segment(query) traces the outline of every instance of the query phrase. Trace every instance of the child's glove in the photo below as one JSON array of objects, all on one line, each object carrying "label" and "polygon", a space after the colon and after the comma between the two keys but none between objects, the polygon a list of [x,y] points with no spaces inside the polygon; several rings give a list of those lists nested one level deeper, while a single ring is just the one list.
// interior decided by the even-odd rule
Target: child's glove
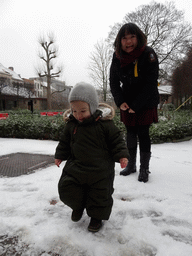
[{"label": "child's glove", "polygon": [[59,167],[62,161],[63,160],[58,159],[55,159],[55,165],[57,165]]},{"label": "child's glove", "polygon": [[121,168],[125,168],[126,167],[128,163],[128,159],[126,158],[122,158],[118,161],[120,161]]}]

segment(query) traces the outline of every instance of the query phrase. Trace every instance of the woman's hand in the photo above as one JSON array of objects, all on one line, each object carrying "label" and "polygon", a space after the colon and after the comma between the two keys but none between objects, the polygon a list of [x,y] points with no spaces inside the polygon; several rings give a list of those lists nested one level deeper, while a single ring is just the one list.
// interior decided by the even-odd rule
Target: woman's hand
[{"label": "woman's hand", "polygon": [[120,105],[120,109],[124,111],[128,110],[129,108],[128,104],[125,102]]},{"label": "woman's hand", "polygon": [[120,109],[124,111],[128,110],[129,113],[135,113],[135,111],[130,108],[126,102],[125,102],[120,105]]},{"label": "woman's hand", "polygon": [[128,112],[131,113],[135,113],[135,111],[130,108],[129,108]]}]

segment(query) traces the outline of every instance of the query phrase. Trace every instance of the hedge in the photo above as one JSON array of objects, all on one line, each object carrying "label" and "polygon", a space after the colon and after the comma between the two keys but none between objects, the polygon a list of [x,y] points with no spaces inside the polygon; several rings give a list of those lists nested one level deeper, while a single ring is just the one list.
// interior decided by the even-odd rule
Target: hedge
[{"label": "hedge", "polygon": [[[62,132],[64,128],[65,124],[61,115],[51,117],[47,116],[41,116],[40,113],[32,114],[28,111],[13,111],[9,113],[9,117],[4,120],[0,120],[0,137],[9,138],[22,138],[33,139],[50,140],[54,140],[58,141],[61,137]],[[159,112],[159,121],[157,124],[153,124],[150,128],[150,135],[152,143],[170,142],[187,138],[192,136],[192,111],[185,111],[184,110],[175,112],[173,111]],[[124,134],[126,137],[126,130],[124,124],[120,120],[119,112],[118,111],[114,119],[115,123]]]}]

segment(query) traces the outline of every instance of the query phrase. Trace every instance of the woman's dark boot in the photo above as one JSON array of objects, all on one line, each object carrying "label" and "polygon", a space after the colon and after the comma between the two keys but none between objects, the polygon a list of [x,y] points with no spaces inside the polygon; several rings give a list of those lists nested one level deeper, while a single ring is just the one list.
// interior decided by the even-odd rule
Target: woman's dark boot
[{"label": "woman's dark boot", "polygon": [[133,148],[135,149],[129,149],[129,155],[130,155],[128,163],[125,169],[120,172],[120,175],[126,176],[136,172],[136,162],[137,148]]},{"label": "woman's dark boot", "polygon": [[140,172],[138,177],[138,181],[142,182],[146,182],[148,181],[148,177],[150,172],[149,171],[149,163],[151,155],[151,152],[140,152]]}]

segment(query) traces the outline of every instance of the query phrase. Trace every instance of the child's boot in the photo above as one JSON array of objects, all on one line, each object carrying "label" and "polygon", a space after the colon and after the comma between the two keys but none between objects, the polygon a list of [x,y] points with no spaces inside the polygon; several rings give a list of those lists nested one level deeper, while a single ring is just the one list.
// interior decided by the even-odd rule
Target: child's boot
[{"label": "child's boot", "polygon": [[72,211],[71,220],[75,222],[78,222],[82,217],[84,209],[79,209],[81,210],[74,210]]},{"label": "child's boot", "polygon": [[130,155],[128,163],[125,169],[120,172],[120,175],[126,176],[136,172],[136,162],[137,148],[133,148],[135,149],[129,149],[129,155]]},{"label": "child's boot", "polygon": [[90,232],[98,232],[102,226],[102,220],[99,220],[95,218],[91,218],[91,220],[89,224],[88,229]]},{"label": "child's boot", "polygon": [[138,181],[142,182],[146,182],[148,181],[148,177],[150,172],[149,171],[149,163],[151,155],[151,153],[149,152],[140,152],[140,172],[138,177]]}]

